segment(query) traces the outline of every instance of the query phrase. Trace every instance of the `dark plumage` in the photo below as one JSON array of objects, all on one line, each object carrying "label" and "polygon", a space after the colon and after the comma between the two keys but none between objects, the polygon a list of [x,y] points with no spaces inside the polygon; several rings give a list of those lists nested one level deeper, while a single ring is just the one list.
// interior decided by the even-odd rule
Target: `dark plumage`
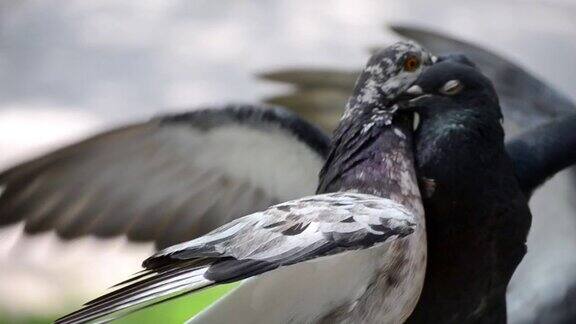
[{"label": "dark plumage", "polygon": [[535,128],[518,136],[507,143],[506,150],[513,162],[517,178],[521,188],[527,197],[531,196],[535,189],[541,185],[548,179],[558,172],[574,164],[576,160],[576,114],[565,118],[561,118]]},{"label": "dark plumage", "polygon": [[506,323],[505,293],[510,278],[526,252],[526,239],[532,218],[526,199],[518,183],[513,165],[504,148],[504,133],[500,123],[502,117],[497,96],[490,81],[471,66],[448,60],[434,65],[424,72],[411,90],[412,94],[422,92],[407,104],[420,114],[421,122],[415,134],[417,171],[420,178],[434,185],[425,201],[429,252],[429,258],[425,285],[419,304],[407,323]]}]

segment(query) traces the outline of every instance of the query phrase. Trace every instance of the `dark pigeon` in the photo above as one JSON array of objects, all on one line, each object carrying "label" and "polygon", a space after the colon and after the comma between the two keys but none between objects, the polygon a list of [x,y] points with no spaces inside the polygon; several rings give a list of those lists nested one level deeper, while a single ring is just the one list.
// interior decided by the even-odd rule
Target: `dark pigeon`
[{"label": "dark pigeon", "polygon": [[424,72],[414,86],[407,91],[414,99],[407,101],[408,110],[417,112],[420,116],[420,123],[415,133],[417,170],[425,195],[424,203],[426,212],[429,254],[425,285],[418,305],[407,323],[506,323],[506,289],[514,271],[526,253],[526,241],[531,221],[531,215],[526,198],[519,184],[512,161],[507,155],[504,144],[504,133],[501,123],[502,115],[497,96],[491,82],[476,69],[466,64],[448,60],[434,65]]}]

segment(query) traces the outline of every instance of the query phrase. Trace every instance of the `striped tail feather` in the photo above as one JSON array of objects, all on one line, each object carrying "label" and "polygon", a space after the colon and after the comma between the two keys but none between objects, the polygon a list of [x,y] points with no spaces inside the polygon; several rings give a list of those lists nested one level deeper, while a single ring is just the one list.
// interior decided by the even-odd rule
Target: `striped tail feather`
[{"label": "striped tail feather", "polygon": [[83,308],[55,321],[58,324],[85,323],[91,321],[99,323],[108,322],[136,311],[174,298],[206,288],[214,284],[214,282],[205,278],[204,275],[210,264],[199,264],[198,260],[193,260],[153,270],[147,270],[120,284],[117,290],[86,303]]}]

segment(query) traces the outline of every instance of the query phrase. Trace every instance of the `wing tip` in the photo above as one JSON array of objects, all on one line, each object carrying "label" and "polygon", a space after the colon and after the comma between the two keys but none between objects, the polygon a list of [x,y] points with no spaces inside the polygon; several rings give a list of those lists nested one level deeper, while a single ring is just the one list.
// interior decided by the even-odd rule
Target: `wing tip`
[{"label": "wing tip", "polygon": [[134,277],[114,286],[125,286],[88,302],[78,310],[55,320],[56,324],[87,323],[95,320],[99,323],[105,323],[132,313],[181,296],[190,293],[212,286],[215,282],[204,277],[208,267],[188,267],[184,264],[183,268],[172,267],[163,272],[147,271],[142,272]]}]

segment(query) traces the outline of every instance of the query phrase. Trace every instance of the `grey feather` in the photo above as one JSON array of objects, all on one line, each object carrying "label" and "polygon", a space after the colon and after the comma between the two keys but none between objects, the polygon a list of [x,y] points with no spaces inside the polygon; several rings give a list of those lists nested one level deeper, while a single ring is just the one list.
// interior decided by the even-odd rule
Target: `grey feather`
[{"label": "grey feather", "polygon": [[166,246],[199,236],[230,220],[282,201],[313,193],[317,184],[317,173],[323,163],[329,141],[328,137],[314,127],[288,112],[277,108],[248,106],[230,106],[220,110],[210,109],[156,118],[150,121],[121,128],[104,133],[15,167],[0,174],[0,185],[5,188],[0,198],[0,227],[24,220],[26,232],[32,234],[54,229],[65,240],[91,234],[101,237],[110,237],[124,234],[133,241],[154,241],[161,246]]},{"label": "grey feather", "polygon": [[280,255],[299,250],[313,243],[334,244],[340,247],[358,248],[365,247],[384,240],[391,235],[406,235],[412,232],[415,221],[413,217],[404,207],[390,200],[364,194],[342,193],[334,193],[307,197],[276,205],[264,211],[237,219],[219,228],[200,238],[173,246],[162,251],[146,261],[145,265],[149,267],[166,258],[175,259],[184,259],[204,257],[205,251],[216,252],[222,257],[232,257],[238,260],[246,259],[268,261],[275,260]]},{"label": "grey feather", "polygon": [[386,198],[363,194],[340,192],[306,197],[273,206],[266,210],[237,219],[197,239],[176,245],[161,251],[143,262],[148,271],[130,280],[116,291],[90,302],[82,309],[56,321],[58,323],[72,323],[83,322],[103,317],[108,320],[173,297],[215,284],[236,281],[263,273],[276,268],[346,251],[365,248],[404,237],[412,233],[419,224],[416,217],[403,206]]},{"label": "grey feather", "polygon": [[265,80],[279,82],[290,83],[301,89],[314,89],[339,88],[347,91],[353,88],[355,81],[359,75],[359,71],[352,71],[348,72],[325,69],[288,69],[262,73],[257,76]]}]

